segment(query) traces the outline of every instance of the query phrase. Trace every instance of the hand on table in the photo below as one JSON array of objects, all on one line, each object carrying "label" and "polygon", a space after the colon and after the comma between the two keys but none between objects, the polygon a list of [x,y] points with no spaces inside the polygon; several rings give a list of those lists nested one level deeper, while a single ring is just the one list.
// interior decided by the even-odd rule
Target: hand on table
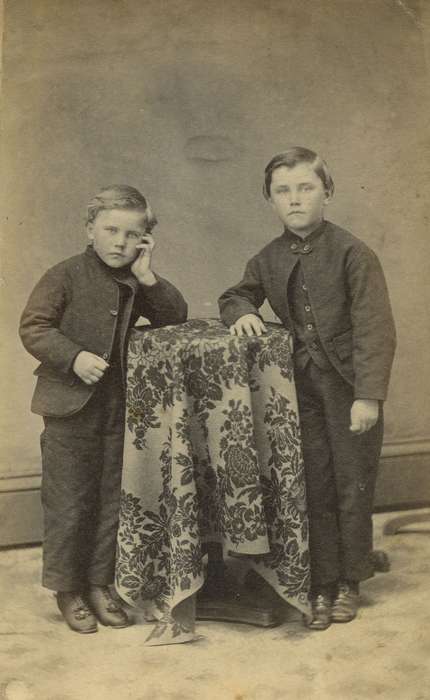
[{"label": "hand on table", "polygon": [[244,335],[250,336],[254,335],[261,336],[267,330],[262,320],[256,315],[251,313],[241,316],[229,329],[231,335],[243,336]]},{"label": "hand on table", "polygon": [[356,399],[353,403],[351,409],[351,420],[350,431],[356,434],[361,434],[369,430],[376,424],[379,414],[379,403],[377,400],[369,399]]},{"label": "hand on table", "polygon": [[86,384],[91,385],[100,381],[109,365],[104,359],[88,351],[81,351],[76,357],[73,366],[73,370],[78,377]]}]

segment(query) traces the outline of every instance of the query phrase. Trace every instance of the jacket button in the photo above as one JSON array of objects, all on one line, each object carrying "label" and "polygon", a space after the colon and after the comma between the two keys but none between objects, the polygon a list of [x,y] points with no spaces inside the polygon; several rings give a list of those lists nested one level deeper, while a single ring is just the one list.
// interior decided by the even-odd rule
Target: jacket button
[{"label": "jacket button", "polygon": [[109,353],[105,352],[104,354],[103,352],[102,358],[107,361],[109,358]]},{"label": "jacket button", "polygon": [[306,312],[310,312],[311,310],[311,306],[309,305],[305,305],[305,307],[304,307]]},{"label": "jacket button", "polygon": [[297,243],[292,243],[290,246],[291,250],[297,250],[298,246]]},{"label": "jacket button", "polygon": [[312,323],[308,323],[310,324],[306,324],[308,325],[306,326],[309,331],[313,330],[314,329],[314,325]]},{"label": "jacket button", "polygon": [[116,309],[112,309],[111,308],[110,313],[113,317],[116,317],[118,314],[118,310]]},{"label": "jacket button", "polygon": [[305,244],[303,248],[304,252],[309,252],[311,250],[311,246],[309,244]]},{"label": "jacket button", "polygon": [[306,284],[302,284],[302,289],[303,291],[307,291],[307,286]]}]

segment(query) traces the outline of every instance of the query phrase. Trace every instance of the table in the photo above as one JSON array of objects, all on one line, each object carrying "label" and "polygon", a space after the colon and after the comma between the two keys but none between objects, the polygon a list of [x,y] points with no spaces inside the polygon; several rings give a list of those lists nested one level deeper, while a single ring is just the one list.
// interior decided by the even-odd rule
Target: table
[{"label": "table", "polygon": [[150,645],[183,642],[195,639],[195,594],[204,583],[202,543],[213,541],[221,543],[224,551],[249,556],[249,563],[275,590],[286,601],[308,615],[309,571],[308,524],[305,500],[305,485],[289,332],[278,324],[267,324],[268,332],[260,337],[233,337],[218,319],[195,319],[180,325],[151,330],[132,330],[128,353],[126,430],[116,573],[116,589],[125,602],[144,610],[147,617],[156,623],[146,641]]}]

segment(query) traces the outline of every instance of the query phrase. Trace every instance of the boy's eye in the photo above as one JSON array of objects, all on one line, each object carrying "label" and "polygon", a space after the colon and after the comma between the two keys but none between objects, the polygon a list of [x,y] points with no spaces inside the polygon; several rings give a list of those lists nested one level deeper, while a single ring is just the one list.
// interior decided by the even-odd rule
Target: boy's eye
[{"label": "boy's eye", "polygon": [[302,190],[306,192],[312,191],[314,189],[313,185],[307,184],[302,186]]},{"label": "boy's eye", "polygon": [[132,239],[136,239],[140,238],[140,234],[137,232],[131,231],[127,233],[127,237]]}]

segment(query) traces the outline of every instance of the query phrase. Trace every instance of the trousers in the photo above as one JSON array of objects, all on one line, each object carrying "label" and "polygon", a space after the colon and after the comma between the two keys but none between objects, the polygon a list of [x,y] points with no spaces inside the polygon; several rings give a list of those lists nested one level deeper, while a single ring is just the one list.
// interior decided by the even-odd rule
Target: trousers
[{"label": "trousers", "polygon": [[354,400],[353,388],[333,369],[320,369],[310,360],[303,369],[296,369],[295,376],[300,418],[308,507],[312,589],[341,580],[361,581],[373,576],[372,551],[372,515],[376,480],[383,435],[383,409],[381,401],[378,421],[372,429],[360,435],[354,434],[349,430],[351,406]]},{"label": "trousers", "polygon": [[44,520],[43,563],[42,582],[45,587],[57,591],[81,590],[89,585],[110,585],[114,579],[116,542],[118,525],[124,434],[125,400],[123,380],[119,369],[109,368],[86,405],[75,414],[64,417],[44,417],[44,430],[41,436],[42,468],[42,481],[41,492]]}]

